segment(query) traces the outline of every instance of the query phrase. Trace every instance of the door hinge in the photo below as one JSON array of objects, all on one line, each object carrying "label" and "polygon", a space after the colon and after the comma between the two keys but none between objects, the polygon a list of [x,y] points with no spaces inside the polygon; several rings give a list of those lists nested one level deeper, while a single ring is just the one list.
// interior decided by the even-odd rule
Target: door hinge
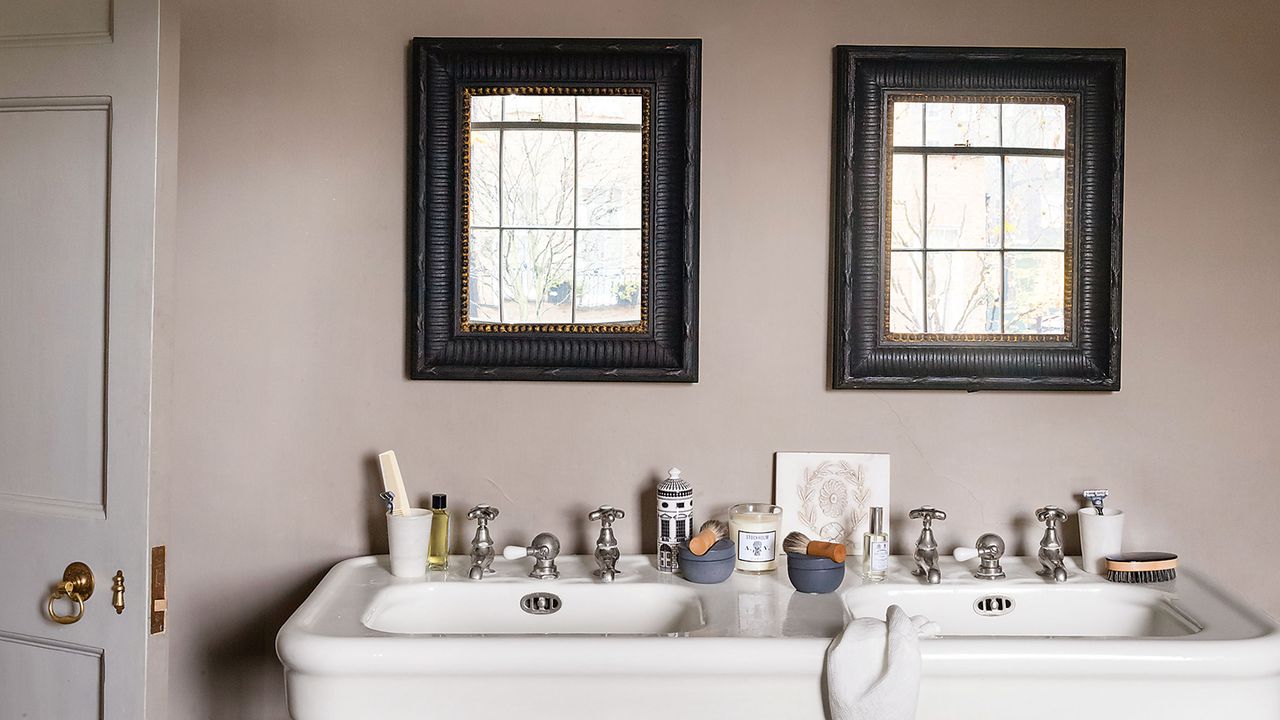
[{"label": "door hinge", "polygon": [[165,567],[166,547],[162,545],[151,548],[151,567],[150,606],[150,634],[157,634],[165,631],[165,619],[167,608]]}]

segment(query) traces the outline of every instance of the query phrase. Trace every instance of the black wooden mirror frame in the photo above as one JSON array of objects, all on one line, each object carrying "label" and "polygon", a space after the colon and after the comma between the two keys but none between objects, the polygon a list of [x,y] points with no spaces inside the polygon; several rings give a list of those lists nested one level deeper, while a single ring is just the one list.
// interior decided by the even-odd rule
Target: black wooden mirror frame
[{"label": "black wooden mirror frame", "polygon": [[[832,370],[834,388],[1009,389],[1119,390],[1120,379],[1120,275],[1123,148],[1124,50],[1100,49],[928,48],[837,46],[834,60],[832,229],[834,249]],[[1076,193],[1066,221],[1074,226],[1070,293],[1074,293],[1066,342],[952,341],[886,342],[883,280],[886,141],[886,93],[895,91],[930,93],[1022,93],[1066,95],[1077,99],[1074,133]]]},{"label": "black wooden mirror frame", "polygon": [[[408,374],[413,379],[574,380],[697,382],[697,286],[701,40],[504,39],[416,38],[412,42],[408,260]],[[460,104],[466,88],[529,87],[639,88],[648,96],[649,155],[643,241],[647,290],[644,332],[617,332],[577,327],[567,332],[521,329],[476,331],[466,325],[459,243],[465,224],[462,215],[465,169],[461,136],[466,126]]]}]

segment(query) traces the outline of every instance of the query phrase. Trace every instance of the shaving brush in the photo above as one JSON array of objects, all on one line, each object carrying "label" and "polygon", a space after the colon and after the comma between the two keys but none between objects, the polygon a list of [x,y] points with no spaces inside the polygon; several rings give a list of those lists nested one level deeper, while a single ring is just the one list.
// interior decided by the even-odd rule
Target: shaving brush
[{"label": "shaving brush", "polygon": [[785,552],[811,556],[824,557],[838,563],[844,563],[846,558],[846,549],[843,544],[820,541],[812,541],[805,535],[798,531],[793,531],[784,538],[783,547]]},{"label": "shaving brush", "polygon": [[728,525],[721,520],[706,520],[701,526],[699,533],[690,539],[687,544],[690,552],[696,556],[702,556],[714,545],[719,541],[728,537]]}]

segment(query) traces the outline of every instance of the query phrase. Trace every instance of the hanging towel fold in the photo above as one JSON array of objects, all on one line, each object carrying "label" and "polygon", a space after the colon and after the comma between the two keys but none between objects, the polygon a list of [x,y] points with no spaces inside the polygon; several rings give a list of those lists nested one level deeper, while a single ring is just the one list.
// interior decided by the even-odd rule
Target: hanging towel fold
[{"label": "hanging towel fold", "polygon": [[919,635],[937,634],[939,627],[922,616],[909,616],[900,606],[892,605],[887,610],[887,622],[874,618],[856,618],[834,639],[827,652],[826,671],[827,701],[830,720],[914,720],[918,701],[921,670]]}]

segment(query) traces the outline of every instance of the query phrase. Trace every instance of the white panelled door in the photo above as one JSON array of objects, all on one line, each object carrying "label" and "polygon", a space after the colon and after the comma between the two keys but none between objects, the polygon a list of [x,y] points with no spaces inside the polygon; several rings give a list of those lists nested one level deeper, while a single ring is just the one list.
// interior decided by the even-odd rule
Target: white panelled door
[{"label": "white panelled door", "polygon": [[[0,0],[0,718],[142,720],[144,712],[148,601],[148,505],[151,396],[153,265],[156,226],[159,0]],[[48,599],[71,562],[83,562],[92,572],[96,586],[77,621],[60,625],[50,616]],[[59,596],[52,611],[70,619],[79,611],[73,598]],[[113,575],[124,574],[123,612],[112,607]]]}]

